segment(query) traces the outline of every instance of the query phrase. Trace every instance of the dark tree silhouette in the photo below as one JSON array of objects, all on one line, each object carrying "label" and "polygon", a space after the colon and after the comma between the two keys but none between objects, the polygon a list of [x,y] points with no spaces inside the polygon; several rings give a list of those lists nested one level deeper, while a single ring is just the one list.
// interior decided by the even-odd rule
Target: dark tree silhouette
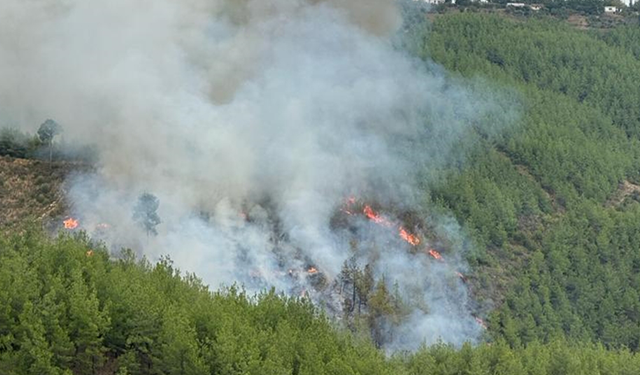
[{"label": "dark tree silhouette", "polygon": [[37,133],[39,138],[41,142],[48,145],[49,149],[49,161],[52,162],[53,139],[56,135],[62,133],[62,128],[58,123],[51,119],[47,119],[44,123],[41,124],[39,128]]},{"label": "dark tree silhouette", "polygon": [[157,236],[156,226],[161,223],[161,220],[157,213],[157,210],[159,206],[159,201],[157,197],[150,193],[144,193],[139,196],[138,201],[134,209],[133,219],[145,230],[148,236],[152,234]]}]

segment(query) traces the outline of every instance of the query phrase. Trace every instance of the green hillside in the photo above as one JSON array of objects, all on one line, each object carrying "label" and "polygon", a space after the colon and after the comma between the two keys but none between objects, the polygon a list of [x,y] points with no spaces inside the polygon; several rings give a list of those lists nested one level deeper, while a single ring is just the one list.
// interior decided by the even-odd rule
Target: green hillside
[{"label": "green hillside", "polygon": [[[475,258],[477,273],[483,288],[499,288],[499,306],[492,316],[490,328],[495,337],[503,337],[512,345],[561,337],[601,342],[609,346],[623,346],[638,350],[640,343],[640,275],[638,186],[640,125],[640,61],[636,55],[637,45],[631,42],[638,29],[623,28],[604,35],[581,32],[554,20],[518,22],[496,16],[460,14],[437,18],[420,45],[419,53],[466,77],[481,76],[522,93],[524,106],[520,121],[500,136],[484,140],[471,164],[456,172],[442,185],[431,193],[432,199],[453,210],[481,248],[488,250]],[[504,276],[496,281],[488,277],[495,274]]]},{"label": "green hillside", "polygon": [[640,371],[640,357],[627,351],[610,351],[599,345],[579,345],[557,340],[545,345],[533,344],[523,348],[511,348],[502,341],[477,346],[465,345],[459,350],[443,345],[424,348],[413,354],[397,354],[388,358],[368,341],[355,339],[338,328],[314,308],[308,300],[282,297],[268,292],[252,298],[235,288],[211,294],[194,275],[180,275],[168,260],[153,266],[143,260],[137,262],[130,252],[124,252],[120,260],[111,261],[107,252],[82,235],[62,236],[56,240],[47,239],[35,230],[27,230],[23,235],[0,239],[0,360],[0,371],[3,375],[84,374],[344,374],[574,374],[578,375],[607,373],[636,374]]},{"label": "green hillside", "polygon": [[[59,186],[70,165],[0,157],[0,226],[21,234],[0,236],[0,374],[488,374],[640,374],[640,207],[640,28],[626,25],[606,32],[577,30],[560,21],[545,19],[515,20],[496,15],[453,12],[438,16],[426,27],[420,23],[406,33],[416,38],[409,44],[411,53],[444,66],[452,78],[469,78],[477,92],[506,92],[515,95],[513,112],[519,114],[499,132],[473,132],[466,161],[447,167],[436,182],[425,184],[424,197],[428,208],[453,212],[473,244],[467,258],[471,266],[467,285],[487,319],[488,329],[481,345],[456,348],[440,344],[414,352],[385,355],[364,335],[355,335],[327,317],[306,299],[280,296],[270,291],[251,297],[238,288],[211,293],[195,275],[182,275],[168,259],[155,266],[126,250],[118,260],[109,259],[107,251],[82,234],[51,239],[39,229],[18,226],[19,219],[59,217],[65,209]],[[0,154],[15,157],[30,156],[15,142],[16,135],[7,130],[0,143]]]}]

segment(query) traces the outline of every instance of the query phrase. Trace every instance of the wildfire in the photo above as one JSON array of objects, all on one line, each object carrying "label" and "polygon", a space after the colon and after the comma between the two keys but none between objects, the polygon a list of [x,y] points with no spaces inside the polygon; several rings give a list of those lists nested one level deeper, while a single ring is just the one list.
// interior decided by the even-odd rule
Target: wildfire
[{"label": "wildfire", "polygon": [[394,225],[376,212],[368,205],[366,205],[363,210],[363,213],[372,221],[378,224],[384,225],[386,226],[390,226]]},{"label": "wildfire", "polygon": [[[397,225],[390,221],[377,212],[369,205],[365,205],[362,212],[370,221],[388,227],[393,227]],[[411,234],[403,226],[397,226],[399,236],[405,241],[414,246],[418,246],[421,242],[418,236]],[[341,210],[349,215],[353,215],[352,206],[356,203],[356,199],[353,196],[345,199],[345,207]],[[440,253],[434,249],[425,249],[426,253],[435,259],[446,263],[444,259]],[[455,273],[462,281],[466,282],[466,277],[459,272]],[[317,271],[313,267],[307,272],[312,273],[316,273]],[[312,268],[315,272],[311,272]]]},{"label": "wildfire", "polygon": [[89,250],[86,252],[86,256],[89,257],[93,256],[94,253],[93,250]]},{"label": "wildfire", "polygon": [[442,256],[439,252],[434,249],[429,249],[428,254],[434,258],[438,260],[443,260]]},{"label": "wildfire", "polygon": [[[375,223],[390,227],[394,226],[394,224],[373,210],[369,205],[365,205],[363,212],[369,219]],[[399,236],[404,240],[410,244],[414,246],[418,245],[420,243],[420,239],[416,236],[412,234],[410,234],[407,230],[400,226],[398,229]],[[355,202],[350,199],[346,202],[351,203]],[[352,213],[349,211],[344,211],[350,214]]]},{"label": "wildfire", "polygon": [[418,237],[407,232],[404,228],[400,227],[399,230],[399,236],[412,245],[417,246],[420,242],[420,241]]},{"label": "wildfire", "polygon": [[307,273],[311,275],[316,274],[319,272],[315,267],[312,266],[308,268]]},{"label": "wildfire", "polygon": [[67,218],[69,219],[63,221],[64,227],[66,229],[72,230],[78,227],[79,224],[78,220],[71,217]]},{"label": "wildfire", "polygon": [[[416,235],[412,234],[403,227],[387,219],[376,211],[369,205],[364,205],[364,206],[361,212],[371,221],[377,224],[387,227],[393,227],[397,228],[399,237],[408,243],[413,246],[418,246],[421,242],[420,238]],[[437,250],[425,246],[423,249],[424,253],[445,264],[451,273],[455,272],[455,274],[463,283],[467,283],[467,279],[466,276],[452,268],[449,264]],[[345,203],[341,211],[349,215],[355,215],[360,209],[352,207],[356,204],[356,200],[353,196],[345,199]],[[481,318],[474,316],[475,321],[484,329],[486,330],[487,326]],[[310,274],[314,274],[319,271],[314,267],[312,266],[306,271]],[[305,296],[305,291],[303,291],[301,296]]]}]

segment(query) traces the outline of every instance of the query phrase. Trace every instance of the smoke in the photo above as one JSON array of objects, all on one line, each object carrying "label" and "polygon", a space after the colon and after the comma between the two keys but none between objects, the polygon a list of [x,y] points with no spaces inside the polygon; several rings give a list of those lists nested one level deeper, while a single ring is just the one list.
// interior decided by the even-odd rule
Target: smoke
[{"label": "smoke", "polygon": [[[304,271],[310,264],[318,268],[329,282],[337,278],[344,262],[355,254],[349,241],[360,242],[355,253],[360,260],[377,259],[375,275],[421,298],[428,309],[414,309],[405,323],[394,327],[387,342],[392,349],[404,349],[441,340],[457,344],[476,340],[481,331],[470,314],[464,284],[451,275],[451,269],[464,270],[464,263],[453,245],[448,267],[412,252],[385,229],[362,229],[371,223],[361,222],[355,232],[338,231],[329,224],[346,196],[363,197],[399,211],[413,208],[425,193],[417,187],[454,159],[464,158],[459,145],[481,118],[493,117],[495,123],[507,122],[503,104],[477,84],[451,79],[434,65],[414,60],[390,43],[401,22],[393,1],[301,0],[82,0],[3,0],[0,7],[0,124],[38,124],[51,117],[64,126],[66,141],[95,145],[101,158],[97,173],[68,180],[68,198],[82,223],[90,232],[100,223],[109,223],[109,229],[92,233],[117,248],[123,245],[142,250],[151,260],[168,253],[180,268],[197,274],[213,287],[240,282],[253,291],[273,286],[286,293],[306,292],[330,306],[340,304],[340,298],[314,287]],[[138,194],[151,191],[160,199],[158,236],[147,237],[131,218]]]}]

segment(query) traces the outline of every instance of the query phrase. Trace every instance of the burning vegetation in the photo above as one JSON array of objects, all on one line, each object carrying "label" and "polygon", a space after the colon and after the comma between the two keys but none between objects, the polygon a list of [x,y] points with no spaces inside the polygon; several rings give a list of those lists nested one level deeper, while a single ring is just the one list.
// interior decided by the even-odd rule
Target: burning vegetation
[{"label": "burning vegetation", "polygon": [[[301,1],[292,6],[281,2],[272,6],[241,6],[248,16],[232,21],[224,8],[203,12],[187,6],[167,17],[144,17],[150,23],[133,23],[131,29],[162,29],[175,36],[168,50],[165,35],[150,34],[143,55],[169,62],[151,70],[139,63],[137,33],[116,43],[103,39],[101,45],[113,47],[99,57],[105,65],[119,67],[117,77],[93,75],[87,86],[106,89],[95,97],[87,89],[69,93],[70,97],[83,99],[83,116],[59,118],[68,134],[95,145],[100,159],[100,169],[73,178],[67,190],[82,223],[66,230],[93,230],[92,237],[103,240],[116,251],[123,247],[135,249],[153,261],[167,253],[184,269],[197,274],[211,287],[239,283],[252,293],[272,288],[291,296],[304,295],[356,328],[356,320],[365,321],[379,345],[392,344],[399,348],[415,347],[425,338],[458,344],[478,337],[466,304],[466,289],[455,272],[463,273],[456,250],[433,241],[414,213],[412,218],[368,197],[385,197],[401,201],[419,191],[414,166],[443,167],[435,153],[446,155],[471,126],[470,120],[487,113],[470,87],[448,80],[442,73],[423,69],[381,38],[394,34],[401,19],[392,6],[364,6],[382,17],[397,18],[381,31],[379,18],[361,15],[364,3]],[[109,30],[122,21],[110,11],[94,20],[99,30]],[[341,213],[334,215],[343,192],[357,192],[369,201],[348,197]],[[56,19],[65,31],[68,19],[84,19],[82,14]],[[66,53],[54,62],[85,58],[85,54],[71,56]],[[452,99],[461,104],[451,113],[436,109],[449,107]],[[44,70],[39,65],[34,72],[55,72],[49,60]],[[68,100],[66,108],[78,108],[77,100]],[[422,326],[411,335],[404,332],[417,325]],[[256,48],[237,49],[237,45],[252,45]],[[112,228],[96,224],[108,220]],[[163,95],[149,95],[158,88]],[[205,23],[202,14],[212,15]],[[74,113],[63,108],[58,113]],[[49,46],[44,51],[60,50]]]},{"label": "burning vegetation", "polygon": [[[418,315],[450,313],[453,317],[465,308],[466,279],[461,270],[455,268],[456,262],[447,262],[443,254],[430,245],[434,238],[422,235],[425,226],[413,214],[407,213],[396,216],[407,217],[407,224],[392,214],[383,214],[381,210],[354,198],[347,198],[332,219],[331,229],[336,235],[348,241],[349,254],[340,271],[335,273],[323,268],[302,249],[291,244],[276,215],[271,213],[268,202],[263,205],[268,209],[261,211],[243,210],[240,217],[246,224],[255,224],[261,215],[270,217],[273,233],[272,237],[273,251],[278,260],[277,270],[270,270],[253,268],[248,274],[253,284],[260,285],[287,285],[288,294],[312,299],[325,307],[330,314],[340,318],[353,331],[366,329],[379,347],[387,346],[401,339],[399,328],[408,325]],[[389,272],[386,267],[395,258],[409,259],[416,271],[405,270],[403,276],[398,276],[397,271]],[[460,320],[468,319],[479,329],[486,328],[480,319],[470,315],[465,317],[461,315]],[[431,293],[442,296],[433,300],[426,296]]]},{"label": "burning vegetation", "polygon": [[69,217],[69,218],[63,221],[64,228],[67,229],[72,230],[78,228],[79,224],[78,220],[73,218],[74,217]]},{"label": "burning vegetation", "polygon": [[[415,214],[383,214],[383,210],[355,198],[348,198],[337,210],[331,221],[331,229],[338,238],[343,238],[347,243],[343,251],[348,251],[341,269],[333,271],[298,245],[292,243],[272,205],[267,201],[248,209],[246,203],[238,215],[238,209],[233,209],[236,225],[246,231],[248,227],[264,227],[265,223],[269,223],[270,241],[270,254],[262,254],[276,260],[276,264],[257,263],[240,247],[235,261],[239,264],[246,264],[245,270],[247,285],[253,290],[260,290],[275,285],[288,294],[310,299],[324,306],[329,314],[339,318],[352,330],[364,330],[369,333],[379,347],[387,346],[401,339],[402,327],[409,325],[416,316],[428,316],[435,312],[439,314],[462,311],[466,299],[464,293],[466,279],[462,272],[446,261],[442,253],[430,245],[435,240]],[[104,222],[84,225],[94,229],[92,236],[96,239],[107,239],[112,231],[117,229]],[[66,230],[74,230],[80,227],[80,219],[69,217],[62,222]],[[408,269],[388,270],[389,265],[398,259],[414,268],[413,272]],[[476,326],[485,327],[479,318],[467,316]],[[434,291],[442,295],[434,301],[428,296]],[[200,219],[209,222],[211,215],[199,214]],[[86,255],[93,256],[91,249]],[[439,247],[444,252],[448,249]]]}]

